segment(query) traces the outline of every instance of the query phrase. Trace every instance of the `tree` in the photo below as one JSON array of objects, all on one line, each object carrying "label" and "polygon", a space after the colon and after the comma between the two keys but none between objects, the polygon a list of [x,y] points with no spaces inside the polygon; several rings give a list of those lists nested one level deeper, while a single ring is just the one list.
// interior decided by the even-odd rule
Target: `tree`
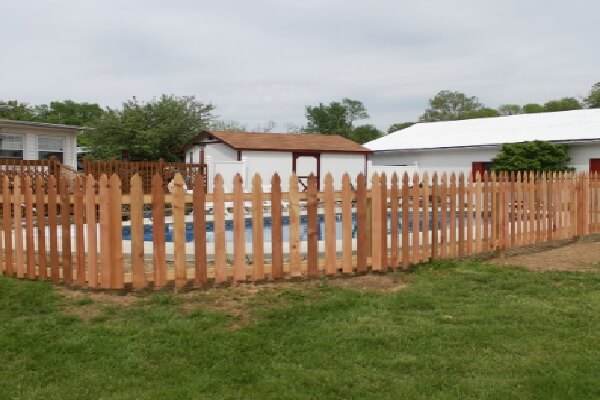
[{"label": "tree", "polygon": [[545,111],[543,106],[539,104],[535,103],[528,103],[523,106],[523,113],[529,114],[532,113],[540,113]]},{"label": "tree", "polygon": [[394,132],[408,128],[415,124],[415,122],[404,122],[400,123],[395,123],[391,125],[390,126],[387,131],[388,134]]},{"label": "tree", "polygon": [[32,121],[35,117],[34,110],[26,103],[20,103],[16,100],[10,100],[8,101],[0,101],[0,118],[5,119],[27,121]]},{"label": "tree", "polygon": [[544,111],[549,112],[564,111],[582,109],[583,107],[581,103],[576,99],[572,97],[565,97],[559,100],[554,100],[544,103]]},{"label": "tree", "polygon": [[95,129],[86,131],[92,156],[103,159],[120,158],[126,149],[131,160],[156,160],[163,158],[168,161],[180,160],[183,146],[203,129],[208,127],[213,117],[211,113],[214,108],[213,104],[206,104],[196,101],[194,97],[179,97],[171,95],[164,95],[149,102],[138,102],[135,98],[124,103],[122,109],[108,109],[95,124]]},{"label": "tree", "polygon": [[248,131],[247,130],[246,126],[239,123],[239,122],[232,120],[215,120],[210,122],[209,130],[219,131],[242,132]]},{"label": "tree", "polygon": [[585,102],[588,108],[600,108],[600,82],[597,82],[597,83],[593,85],[588,97],[586,97]]},{"label": "tree", "polygon": [[383,136],[383,132],[377,129],[374,125],[370,124],[364,124],[366,125],[361,125],[353,129],[350,138],[355,141],[361,144],[365,143],[369,141],[374,140]]},{"label": "tree", "polygon": [[543,141],[532,141],[528,142],[504,144],[500,152],[493,161],[493,169],[497,171],[567,171],[572,169],[569,165],[570,159],[567,146]]},{"label": "tree", "polygon": [[460,120],[480,118],[489,118],[501,116],[497,110],[489,108],[482,108],[482,109],[470,111],[465,112],[461,114],[460,115],[458,119]]},{"label": "tree", "polygon": [[306,132],[320,133],[325,134],[339,134],[345,137],[351,137],[354,122],[358,120],[369,118],[368,114],[365,107],[362,102],[345,98],[340,102],[332,102],[328,104],[319,103],[319,106],[306,106],[305,113],[307,120]]},{"label": "tree", "polygon": [[523,111],[521,106],[517,104],[504,104],[499,106],[498,111],[501,115],[505,116],[508,115],[512,115],[521,114]]},{"label": "tree", "polygon": [[92,123],[101,117],[104,111],[98,104],[85,102],[79,103],[69,100],[63,101],[54,101],[47,105],[43,104],[34,107],[35,120],[41,122],[84,126]]},{"label": "tree", "polygon": [[469,113],[483,109],[483,105],[479,102],[477,97],[473,96],[469,97],[463,93],[456,91],[442,90],[431,99],[429,101],[429,107],[420,118],[420,121],[426,122],[456,120]]}]

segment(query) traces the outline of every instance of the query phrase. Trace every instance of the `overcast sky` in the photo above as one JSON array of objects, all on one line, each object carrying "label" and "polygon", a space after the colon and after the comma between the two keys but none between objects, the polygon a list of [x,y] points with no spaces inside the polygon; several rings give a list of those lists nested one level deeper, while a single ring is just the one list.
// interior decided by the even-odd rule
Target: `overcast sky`
[{"label": "overcast sky", "polygon": [[68,99],[118,106],[126,98],[150,99],[163,93],[195,96],[200,100],[214,103],[222,120],[238,120],[251,129],[275,120],[278,130],[285,130],[286,124],[304,125],[304,106],[348,97],[363,101],[371,115],[371,121],[384,130],[392,122],[415,120],[427,105],[427,100],[441,89],[459,90],[479,97],[481,102],[493,107],[506,102],[540,102],[564,96],[584,96],[594,82],[600,81],[600,0],[505,0],[501,1],[299,0],[205,1],[61,0],[53,1],[1,0],[0,5],[0,99],[13,99],[36,104],[58,99]]}]

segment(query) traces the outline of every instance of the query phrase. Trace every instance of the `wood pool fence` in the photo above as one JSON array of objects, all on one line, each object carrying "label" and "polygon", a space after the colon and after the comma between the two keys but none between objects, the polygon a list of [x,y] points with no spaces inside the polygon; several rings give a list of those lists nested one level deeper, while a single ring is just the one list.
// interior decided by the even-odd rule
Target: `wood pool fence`
[{"label": "wood pool fence", "polygon": [[[276,175],[270,179],[270,191],[266,193],[260,175],[252,179],[252,191],[245,193],[240,175],[234,179],[233,193],[224,193],[223,179],[216,175],[213,193],[206,193],[202,176],[196,175],[193,192],[184,192],[182,175],[176,175],[174,193],[164,193],[162,176],[153,176],[150,194],[144,194],[141,176],[135,174],[130,181],[130,193],[123,194],[120,176],[76,177],[73,194],[68,191],[63,179],[57,188],[55,177],[1,176],[2,195],[0,241],[2,259],[0,269],[4,275],[19,278],[47,280],[72,286],[105,289],[133,289],[202,286],[215,283],[273,280],[381,272],[402,268],[433,259],[452,259],[555,240],[568,239],[600,231],[600,182],[597,175],[565,173],[533,174],[479,174],[474,181],[464,175],[396,176],[373,175],[369,183],[363,174],[353,180],[345,174],[338,191],[330,174],[325,177],[322,191],[317,191],[316,178],[310,177],[307,192],[299,192],[297,177],[291,176],[289,192],[281,193],[281,179]],[[172,225],[172,242],[166,241],[165,224]],[[145,241],[145,230],[149,224],[152,228],[151,242]],[[130,230],[130,240],[123,240],[124,225]],[[251,241],[244,236],[251,220]],[[266,225],[270,226],[269,242],[265,242]],[[232,225],[232,235],[226,235],[226,228]],[[190,223],[193,236],[190,243],[188,230]],[[215,240],[206,240],[209,231]]]},{"label": "wood pool fence", "polygon": [[166,191],[168,182],[178,173],[182,175],[186,184],[189,189],[193,189],[193,184],[197,175],[207,175],[207,164],[176,162],[167,162],[163,160],[155,161],[138,161],[116,160],[93,160],[83,159],[83,171],[85,176],[92,175],[97,181],[104,174],[108,176],[114,174],[118,175],[122,183],[122,192],[126,193],[130,193],[130,180],[136,174],[140,175],[142,182],[142,188],[145,193],[151,193],[153,176],[159,174],[163,178],[165,192]]}]

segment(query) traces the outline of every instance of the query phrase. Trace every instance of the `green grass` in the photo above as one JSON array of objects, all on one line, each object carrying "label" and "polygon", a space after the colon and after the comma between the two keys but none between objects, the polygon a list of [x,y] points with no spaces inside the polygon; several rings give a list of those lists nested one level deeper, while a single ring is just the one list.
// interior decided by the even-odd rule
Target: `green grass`
[{"label": "green grass", "polygon": [[67,299],[59,295],[49,284],[0,278],[0,399],[206,399],[233,398],[262,399],[367,399],[600,399],[600,273],[534,273],[518,269],[498,268],[475,262],[429,264],[408,275],[408,287],[397,292],[370,292],[334,287],[326,283],[262,291],[243,300],[243,312],[235,317],[209,306],[211,296],[237,296],[232,289],[213,290],[209,296],[156,294],[144,297],[127,306],[101,302],[87,296]]}]

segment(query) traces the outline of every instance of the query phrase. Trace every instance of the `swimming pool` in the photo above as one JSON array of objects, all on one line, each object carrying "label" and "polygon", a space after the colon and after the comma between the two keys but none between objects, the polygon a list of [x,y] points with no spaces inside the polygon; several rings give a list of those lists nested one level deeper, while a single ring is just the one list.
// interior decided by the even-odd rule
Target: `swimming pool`
[{"label": "swimming pool", "polygon": [[[305,214],[300,217],[300,240],[303,241],[307,240],[308,233],[307,222],[308,218]],[[264,217],[264,223],[263,236],[264,242],[271,242],[271,217]],[[285,242],[289,241],[289,216],[282,216],[282,240]],[[252,243],[252,218],[245,218],[245,239],[246,243]],[[325,220],[324,215],[318,215],[318,225],[317,230],[318,236],[318,240],[324,240],[325,224]],[[225,220],[225,237],[226,241],[233,241],[233,220]],[[194,242],[193,226],[193,222],[185,222],[185,236],[186,242]],[[336,240],[342,240],[342,218],[341,214],[336,214]],[[212,222],[206,222],[206,234],[207,242],[214,242],[214,227]],[[149,224],[144,224],[144,241],[153,241],[153,225]],[[169,223],[165,225],[165,242],[173,242],[173,225]],[[123,226],[123,240],[131,240],[131,226]],[[356,214],[352,215],[352,237],[356,239],[357,231],[357,223]],[[402,216],[399,212],[399,229],[402,229]],[[412,217],[407,228],[412,232]],[[423,225],[422,215],[419,215],[420,225]],[[390,224],[390,216],[388,213],[388,227]],[[430,230],[431,228],[431,217],[430,219]]]}]

